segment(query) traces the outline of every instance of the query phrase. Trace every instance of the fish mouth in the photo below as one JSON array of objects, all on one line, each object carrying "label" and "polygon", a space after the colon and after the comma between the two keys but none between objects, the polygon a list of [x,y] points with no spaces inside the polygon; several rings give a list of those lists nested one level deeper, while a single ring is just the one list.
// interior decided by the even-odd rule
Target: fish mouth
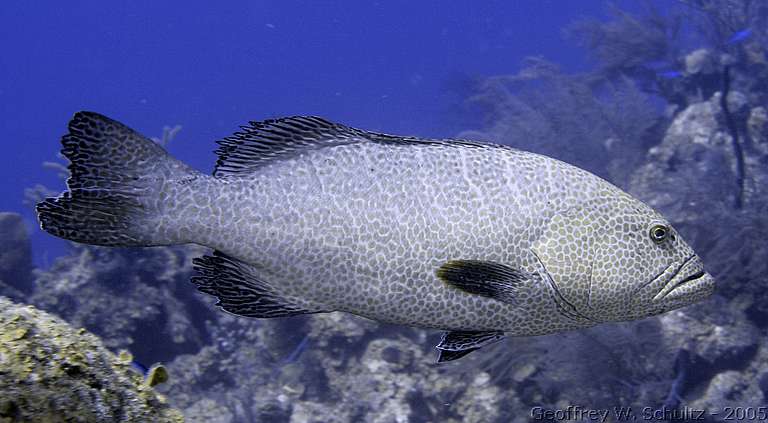
[{"label": "fish mouth", "polygon": [[703,277],[706,273],[706,272],[702,270],[686,277],[675,286],[675,288],[679,287],[687,283],[696,281],[697,280]]},{"label": "fish mouth", "polygon": [[692,255],[682,262],[678,268],[658,293],[654,296],[653,300],[657,301],[683,298],[687,295],[694,293],[700,294],[714,291],[714,280],[704,269],[703,264],[697,255]]}]

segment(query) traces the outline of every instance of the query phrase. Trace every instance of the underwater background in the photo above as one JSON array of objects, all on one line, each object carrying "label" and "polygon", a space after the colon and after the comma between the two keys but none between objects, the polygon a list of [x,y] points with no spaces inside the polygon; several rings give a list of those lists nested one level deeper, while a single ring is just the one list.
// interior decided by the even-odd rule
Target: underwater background
[{"label": "underwater background", "polygon": [[[4,1],[0,8],[0,101],[4,152],[0,161],[0,295],[0,367],[0,421],[381,422],[682,421],[768,420],[768,243],[768,2],[754,0],[560,1],[514,1],[353,1],[109,2]],[[222,312],[190,283],[192,259],[207,252],[202,247],[104,248],[64,242],[40,231],[32,209],[37,200],[63,190],[67,164],[57,153],[69,118],[77,110],[92,110],[115,118],[163,143],[174,156],[202,171],[212,171],[215,143],[251,120],[310,113],[367,130],[425,137],[458,137],[501,143],[558,158],[598,174],[662,212],[697,251],[719,283],[715,295],[706,301],[653,318],[542,337],[509,339],[454,363],[434,364],[439,332],[391,326],[340,313],[270,320],[243,319]]]}]

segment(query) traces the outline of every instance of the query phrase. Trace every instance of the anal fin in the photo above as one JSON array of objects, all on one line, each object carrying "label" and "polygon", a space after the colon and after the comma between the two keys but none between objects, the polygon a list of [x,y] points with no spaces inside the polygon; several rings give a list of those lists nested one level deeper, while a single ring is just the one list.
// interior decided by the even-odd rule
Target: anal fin
[{"label": "anal fin", "polygon": [[227,312],[246,317],[266,318],[283,317],[304,314],[327,312],[330,310],[309,310],[292,303],[275,292],[271,286],[259,278],[257,269],[250,265],[218,251],[214,251],[213,255],[200,257],[193,260],[194,267],[199,275],[193,277],[192,281],[201,292],[217,297],[217,305]]},{"label": "anal fin", "polygon": [[480,348],[497,342],[504,338],[504,333],[500,331],[449,331],[444,334],[442,340],[436,347],[439,351],[438,363],[455,360],[460,358]]}]

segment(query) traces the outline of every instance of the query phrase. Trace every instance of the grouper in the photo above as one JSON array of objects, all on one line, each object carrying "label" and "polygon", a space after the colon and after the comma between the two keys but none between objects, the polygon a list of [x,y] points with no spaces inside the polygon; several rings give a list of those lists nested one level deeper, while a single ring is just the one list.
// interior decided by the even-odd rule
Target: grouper
[{"label": "grouper", "polygon": [[454,360],[506,336],[540,335],[655,315],[699,301],[713,292],[715,283],[698,256],[661,214],[596,175],[552,158],[504,146],[466,140],[402,137],[360,130],[315,117],[300,116],[252,122],[218,143],[216,167],[210,177],[171,157],[160,145],[116,121],[93,112],[78,112],[69,123],[61,152],[70,161],[66,192],[36,205],[41,228],[53,235],[81,243],[106,246],[155,246],[193,243],[212,248],[213,252],[194,261],[197,274],[192,280],[200,291],[215,296],[221,309],[240,316],[267,318],[340,311],[383,322],[443,330],[438,361]]}]

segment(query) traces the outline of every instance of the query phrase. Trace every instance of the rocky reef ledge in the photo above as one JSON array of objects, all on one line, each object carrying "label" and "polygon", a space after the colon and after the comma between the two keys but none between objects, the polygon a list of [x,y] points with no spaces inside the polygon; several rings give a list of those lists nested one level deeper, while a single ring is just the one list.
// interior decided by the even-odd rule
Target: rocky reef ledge
[{"label": "rocky reef ledge", "polygon": [[131,354],[123,353],[117,355],[107,350],[96,336],[82,329],[75,329],[62,320],[31,306],[16,304],[0,296],[0,423],[22,421],[49,422],[126,422],[141,421],[164,422],[184,422],[181,413],[167,405],[163,397],[154,390],[141,374],[131,370]]}]

